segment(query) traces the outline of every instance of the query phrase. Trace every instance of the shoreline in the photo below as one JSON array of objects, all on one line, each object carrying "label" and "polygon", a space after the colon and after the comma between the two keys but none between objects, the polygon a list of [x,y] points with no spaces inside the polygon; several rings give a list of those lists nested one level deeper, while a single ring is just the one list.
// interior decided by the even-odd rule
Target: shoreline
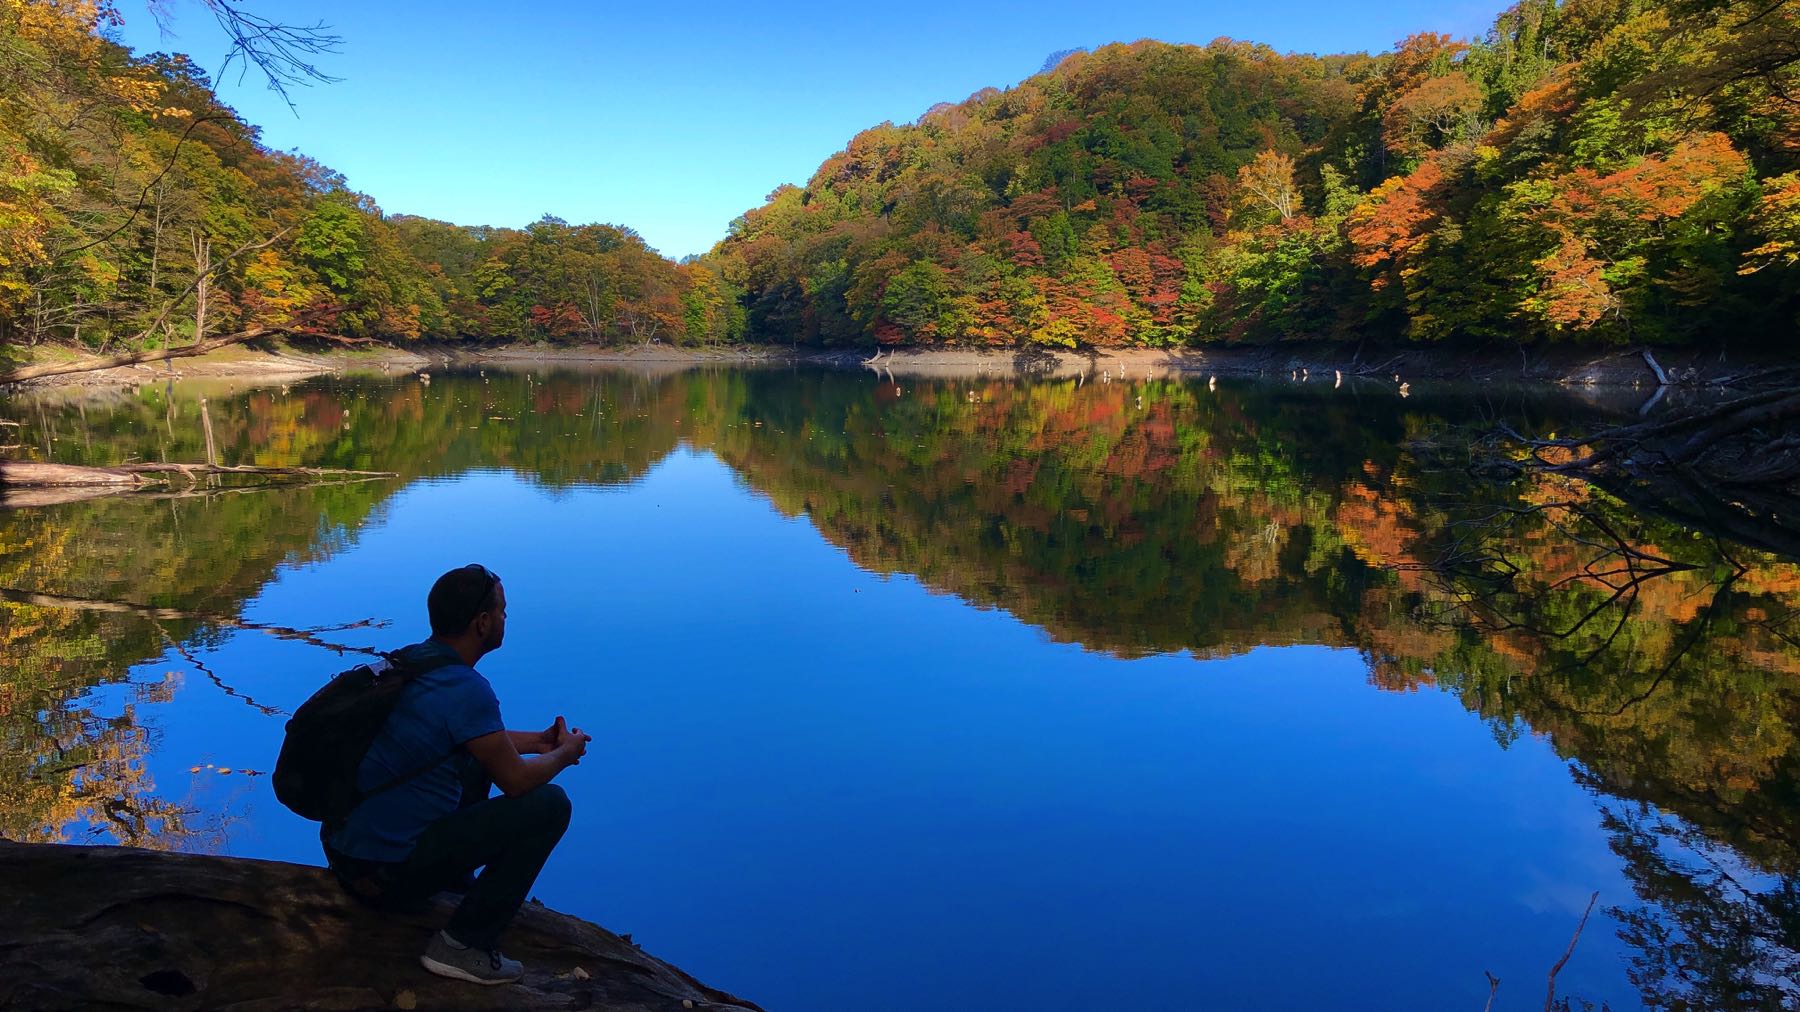
[{"label": "shoreline", "polygon": [[1129,348],[1070,351],[1041,348],[990,350],[945,348],[811,349],[781,344],[691,348],[657,344],[626,347],[511,345],[483,348],[441,344],[317,350],[279,344],[232,347],[204,356],[49,377],[16,385],[21,389],[124,387],[197,378],[284,384],[323,375],[407,375],[439,367],[600,367],[666,374],[707,367],[798,367],[869,370],[891,377],[922,378],[1263,378],[1337,382],[1355,379],[1396,385],[1424,380],[1566,388],[1657,389],[1725,387],[1756,381],[1757,373],[1786,363],[1772,355],[1728,359],[1715,353],[1675,350],[1553,348],[1533,354],[1524,349],[1479,353],[1424,347],[1371,351],[1324,344],[1168,349]]}]

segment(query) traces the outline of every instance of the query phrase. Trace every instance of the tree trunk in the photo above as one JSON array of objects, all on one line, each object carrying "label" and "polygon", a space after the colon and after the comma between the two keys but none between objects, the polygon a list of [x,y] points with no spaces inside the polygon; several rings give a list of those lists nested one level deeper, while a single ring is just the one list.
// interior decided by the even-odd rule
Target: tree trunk
[{"label": "tree trunk", "polygon": [[203,232],[195,231],[192,236],[196,275],[194,288],[196,300],[194,341],[199,344],[205,337],[210,290],[210,278],[213,269],[211,259],[210,240]]}]

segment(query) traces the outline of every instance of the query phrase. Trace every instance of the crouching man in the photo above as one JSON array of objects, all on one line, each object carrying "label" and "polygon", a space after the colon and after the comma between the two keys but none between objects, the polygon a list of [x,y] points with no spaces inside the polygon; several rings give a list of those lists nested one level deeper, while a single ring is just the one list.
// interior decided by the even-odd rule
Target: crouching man
[{"label": "crouching man", "polygon": [[[494,691],[473,665],[504,641],[507,602],[499,577],[478,564],[445,572],[430,589],[427,602],[433,637],[398,652],[397,662],[427,669],[406,685],[358,768],[357,787],[368,795],[340,824],[326,826],[321,835],[330,867],[352,894],[386,909],[419,909],[440,890],[464,894],[450,922],[430,940],[420,962],[431,973],[481,984],[503,984],[522,978],[523,965],[499,953],[497,940],[528,896],[535,879],[569,824],[571,808],[566,793],[549,781],[581,759],[591,736],[567,727],[562,716],[542,732],[506,731]],[[490,782],[503,793],[489,798]]]}]

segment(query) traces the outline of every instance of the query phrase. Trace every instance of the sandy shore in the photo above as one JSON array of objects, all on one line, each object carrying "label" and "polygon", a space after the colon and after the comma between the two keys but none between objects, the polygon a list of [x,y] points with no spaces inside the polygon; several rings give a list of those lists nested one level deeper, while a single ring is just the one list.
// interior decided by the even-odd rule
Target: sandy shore
[{"label": "sandy shore", "polygon": [[[416,372],[435,361],[411,350],[384,345],[348,350],[299,349],[282,343],[263,347],[233,346],[200,356],[44,377],[18,385],[38,389],[64,387],[134,387],[149,383],[209,379],[251,383],[285,383],[323,374],[363,372],[392,374]],[[55,348],[41,355],[38,361],[79,363],[83,358]]]},{"label": "sandy shore", "polygon": [[280,345],[265,348],[233,347],[206,356],[45,378],[33,386],[134,386],[173,379],[216,378],[258,383],[285,383],[323,374],[405,374],[441,368],[493,366],[503,368],[623,368],[657,375],[707,367],[800,366],[872,370],[889,376],[958,378],[1011,376],[1134,379],[1175,376],[1263,377],[1334,382],[1355,380],[1397,384],[1433,380],[1556,386],[1655,389],[1664,382],[1689,388],[1730,385],[1782,362],[1769,357],[1728,359],[1713,353],[1660,351],[1648,357],[1642,350],[1588,351],[1560,348],[1544,352],[1473,353],[1433,347],[1372,351],[1325,344],[1168,350],[1112,349],[1081,352],[1034,349],[992,351],[957,349],[817,350],[770,344],[690,349],[658,344],[628,347],[513,345],[485,348],[426,344],[411,347],[377,346],[351,350],[302,348]]},{"label": "sandy shore", "polygon": [[693,350],[659,345],[617,348],[516,345],[486,350],[443,349],[426,353],[450,364],[623,367],[658,372],[708,366],[772,365],[867,369],[891,376],[959,378],[994,376],[1149,378],[1173,376],[1264,377],[1278,379],[1383,381],[1395,385],[1425,380],[1650,390],[1665,385],[1692,388],[1730,386],[1791,361],[1771,355],[1728,357],[1712,352],[1629,349],[1610,350],[1555,348],[1545,351],[1507,349],[1491,352],[1469,352],[1430,346],[1402,349],[1369,350],[1332,344],[1297,344],[1268,347],[1227,347],[1200,349],[1109,349],[1078,352],[1043,349],[987,350],[925,348],[820,350],[768,345]]}]

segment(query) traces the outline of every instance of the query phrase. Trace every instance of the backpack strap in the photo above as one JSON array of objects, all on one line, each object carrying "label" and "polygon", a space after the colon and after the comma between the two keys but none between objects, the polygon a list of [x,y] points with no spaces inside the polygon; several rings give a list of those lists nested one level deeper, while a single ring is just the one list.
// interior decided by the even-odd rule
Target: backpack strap
[{"label": "backpack strap", "polygon": [[[461,663],[460,658],[439,656],[412,664],[403,664],[398,659],[398,652],[382,654],[391,669],[377,677],[396,677],[406,682],[450,664]],[[446,754],[365,792],[359,792],[352,810],[370,798],[401,786],[428,772],[456,754],[460,745]]]}]

